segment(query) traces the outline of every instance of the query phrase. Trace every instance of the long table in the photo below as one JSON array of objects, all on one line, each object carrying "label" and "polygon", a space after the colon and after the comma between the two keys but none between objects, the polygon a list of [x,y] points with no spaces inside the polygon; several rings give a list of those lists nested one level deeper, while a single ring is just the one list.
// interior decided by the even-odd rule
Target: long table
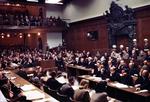
[{"label": "long table", "polygon": [[41,90],[35,86],[33,85],[29,82],[22,78],[13,72],[11,70],[8,74],[7,72],[7,77],[16,87],[21,88],[23,93],[27,98],[27,99],[32,101],[33,102],[60,102],[54,98]]},{"label": "long table", "polygon": [[68,76],[73,76],[77,77],[81,75],[91,75],[92,71],[92,69],[91,68],[87,68],[82,66],[74,65],[67,65],[66,68],[67,68],[67,72]]},{"label": "long table", "polygon": [[[107,82],[107,92],[109,96],[123,101],[128,102],[150,102],[150,92],[147,91],[149,90],[141,90],[137,91],[135,87],[125,85],[118,82]],[[94,83],[100,83],[98,82],[102,81],[100,77],[95,77],[88,75],[81,75],[83,76],[78,76],[78,78],[83,79],[89,80],[90,81]]]},{"label": "long table", "polygon": [[137,91],[135,87],[129,86],[122,84],[121,84],[117,82],[108,82],[107,85],[107,92],[109,95],[110,96],[114,97],[121,100],[131,102],[150,102],[150,92],[147,91],[149,90],[141,90]]}]

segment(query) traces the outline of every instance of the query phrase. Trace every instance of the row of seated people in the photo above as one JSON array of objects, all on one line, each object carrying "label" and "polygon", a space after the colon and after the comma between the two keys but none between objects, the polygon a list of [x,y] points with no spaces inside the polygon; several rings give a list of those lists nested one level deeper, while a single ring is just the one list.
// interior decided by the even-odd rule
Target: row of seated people
[{"label": "row of seated people", "polygon": [[[3,68],[7,66],[6,63],[10,63],[12,62],[21,66],[30,65],[34,64],[37,65],[37,61],[51,59],[55,60],[57,66],[59,70],[64,71],[63,69],[64,69],[66,64],[71,64],[83,66],[87,68],[92,68],[93,70],[93,75],[101,76],[101,77],[105,79],[108,78],[114,73],[118,77],[113,79],[122,83],[130,85],[134,85],[142,83],[143,79],[145,84],[149,83],[150,75],[150,50],[146,51],[142,50],[143,49],[134,48],[130,50],[128,48],[124,48],[122,49],[118,49],[118,51],[115,50],[117,49],[113,49],[110,53],[106,53],[101,55],[100,53],[93,54],[89,52],[83,51],[82,52],[76,51],[76,52],[64,50],[58,51],[60,52],[55,51],[49,52],[51,51],[46,51],[44,54],[42,51],[34,50],[28,50],[24,51],[16,50],[2,50],[1,53],[0,59],[1,63],[1,67]],[[143,77],[142,73],[145,73],[144,78]],[[148,89],[147,84],[146,87]],[[137,79],[137,81],[134,80]]]},{"label": "row of seated people", "polygon": [[5,75],[4,73],[0,72],[0,89],[4,96],[8,102],[32,102],[28,100],[27,101],[26,96],[23,95],[21,89],[20,89],[13,85]]},{"label": "row of seated people", "polygon": [[[42,89],[43,86],[44,90],[44,91],[51,95],[55,98],[62,102],[72,102],[70,101],[77,102],[107,102],[112,99],[106,96],[108,96],[106,92],[103,91],[106,91],[105,85],[106,87],[106,83],[102,83],[103,85],[103,87],[96,87],[94,91],[94,89],[91,90],[89,87],[89,81],[84,79],[82,80],[81,81],[79,85],[77,81],[76,81],[74,77],[69,77],[67,80],[67,77],[60,72],[56,73],[55,71],[53,71],[50,73],[48,70],[47,73],[42,72],[38,70],[34,74],[31,78],[28,77],[26,71],[21,69],[21,70],[18,71],[17,74],[24,78],[28,80],[32,83],[38,87]],[[53,93],[49,92],[53,90]],[[64,98],[62,98],[58,97],[60,96]]]},{"label": "row of seated people", "polygon": [[[111,67],[110,72],[108,72],[104,71],[104,66],[99,64],[98,70],[97,73],[93,73],[94,76],[100,77],[105,80],[110,81],[119,81],[121,83],[129,85],[137,88],[137,90],[141,90],[145,89],[149,90],[150,88],[150,80],[148,70],[142,68],[139,75],[140,76],[133,74],[130,78],[126,71],[122,71],[121,74],[118,74],[118,73],[115,67]],[[46,85],[48,87],[53,90],[60,90],[58,91],[62,94],[68,95],[67,96],[72,98],[74,97],[73,94],[74,91],[73,90],[67,91],[63,91],[66,87],[70,87],[67,85],[74,85],[70,82],[72,81],[67,81],[71,84],[65,84],[60,82],[56,77],[56,73],[54,72],[52,72],[49,76],[49,71],[46,72],[48,73],[41,71],[43,70],[37,70],[34,74],[30,79],[27,77],[27,73],[23,70],[21,69],[18,73],[20,76],[25,78],[26,79],[31,81],[32,83],[40,88],[41,88],[42,84]],[[96,86],[98,87],[94,87],[95,91],[97,92],[101,92],[105,90],[105,88],[101,86]],[[48,76],[46,79],[43,77]],[[73,80],[72,78],[70,79],[69,77],[69,80]],[[102,83],[105,84],[102,86],[106,85],[106,83]],[[58,77],[60,75],[59,73]],[[61,78],[60,80],[62,80]]]},{"label": "row of seated people", "polygon": [[65,24],[65,23],[59,16],[58,18],[50,16],[51,17],[45,18],[44,18],[40,16],[34,16],[26,14],[17,14],[7,13],[1,14],[0,12],[0,25],[4,25],[17,26],[61,26]]}]

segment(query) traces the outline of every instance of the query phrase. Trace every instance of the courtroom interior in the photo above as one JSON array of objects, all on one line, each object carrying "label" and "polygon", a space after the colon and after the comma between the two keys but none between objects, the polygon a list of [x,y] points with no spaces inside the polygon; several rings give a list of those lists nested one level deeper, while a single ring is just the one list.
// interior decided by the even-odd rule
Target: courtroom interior
[{"label": "courtroom interior", "polygon": [[0,0],[0,102],[150,102],[150,0]]}]

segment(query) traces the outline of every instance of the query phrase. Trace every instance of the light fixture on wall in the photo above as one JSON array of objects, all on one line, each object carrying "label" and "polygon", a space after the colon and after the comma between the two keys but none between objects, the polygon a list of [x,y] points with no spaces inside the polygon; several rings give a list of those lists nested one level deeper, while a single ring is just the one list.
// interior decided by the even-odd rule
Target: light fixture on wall
[{"label": "light fixture on wall", "polygon": [[39,32],[36,34],[39,36],[42,34]]},{"label": "light fixture on wall", "polygon": [[10,34],[7,34],[8,39],[10,36]]},{"label": "light fixture on wall", "polygon": [[29,34],[26,36],[31,37],[31,34]]},{"label": "light fixture on wall", "polygon": [[20,35],[19,38],[22,38],[22,35]]},{"label": "light fixture on wall", "polygon": [[22,33],[20,33],[18,34],[22,36]]},{"label": "light fixture on wall", "polygon": [[3,40],[4,36],[4,35],[2,35],[1,37]]},{"label": "light fixture on wall", "polygon": [[4,33],[1,33],[1,35],[4,35]]}]

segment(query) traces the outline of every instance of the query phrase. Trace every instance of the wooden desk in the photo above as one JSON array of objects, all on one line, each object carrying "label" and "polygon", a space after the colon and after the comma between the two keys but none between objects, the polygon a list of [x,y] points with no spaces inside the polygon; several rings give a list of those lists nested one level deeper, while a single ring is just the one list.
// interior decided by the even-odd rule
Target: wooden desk
[{"label": "wooden desk", "polygon": [[39,62],[39,64],[43,69],[46,68],[50,68],[57,67],[55,65],[55,61],[52,59],[48,59],[50,60],[43,60]]},{"label": "wooden desk", "polygon": [[[101,82],[104,82],[105,80],[102,80],[102,78],[99,77],[95,77],[90,75],[81,75],[81,76],[78,76],[78,80],[80,82],[83,79],[89,80],[89,88],[94,89],[97,87],[98,84],[100,85]],[[100,86],[102,88],[102,86]],[[103,88],[105,88],[103,87]],[[102,85],[102,84],[101,84]],[[104,84],[103,85],[104,85]]]},{"label": "wooden desk", "polygon": [[82,76],[78,76],[78,78],[83,79],[84,79],[98,83],[103,80],[101,79],[103,78],[97,77],[96,77],[89,75],[80,75]]},{"label": "wooden desk", "polygon": [[[34,102],[60,102],[58,101],[54,98],[49,95],[38,88],[33,85],[32,88],[33,87],[31,90],[25,90],[27,91],[23,90],[22,89],[23,93],[26,93],[30,91],[30,92],[34,92],[32,91],[36,92],[43,93],[41,94],[45,97],[41,98],[32,100]],[[11,70],[10,73],[7,74],[8,79],[10,79],[10,80],[15,86],[20,88],[21,87],[25,85],[32,85],[31,83],[22,78],[13,72]]]},{"label": "wooden desk", "polygon": [[6,98],[5,97],[1,91],[0,89],[0,102],[7,102]]},{"label": "wooden desk", "polygon": [[[150,102],[150,92],[142,92],[136,91],[136,88],[134,87],[129,86],[122,84],[121,84],[117,82],[107,82],[107,92],[109,96],[114,98],[120,100],[127,102],[127,101],[130,102]],[[78,78],[83,79],[89,80],[91,82],[96,84],[96,83],[100,82],[100,78],[99,81],[97,77],[95,77],[88,75],[81,75],[83,76],[78,76]],[[120,87],[116,85],[120,85],[118,84],[123,85]],[[93,88],[93,85],[92,86]]]},{"label": "wooden desk", "polygon": [[82,75],[91,75],[92,71],[92,69],[90,68],[88,68],[76,65],[75,66],[73,65],[68,65],[66,66],[67,68],[67,72],[68,76],[75,76],[76,77]]},{"label": "wooden desk", "polygon": [[109,96],[119,99],[124,101],[137,102],[150,102],[150,94],[147,90],[147,92],[142,92],[136,91],[136,88],[134,87],[129,86],[122,88],[118,88],[120,87],[113,85],[119,82],[108,82],[107,85],[107,92]]}]

